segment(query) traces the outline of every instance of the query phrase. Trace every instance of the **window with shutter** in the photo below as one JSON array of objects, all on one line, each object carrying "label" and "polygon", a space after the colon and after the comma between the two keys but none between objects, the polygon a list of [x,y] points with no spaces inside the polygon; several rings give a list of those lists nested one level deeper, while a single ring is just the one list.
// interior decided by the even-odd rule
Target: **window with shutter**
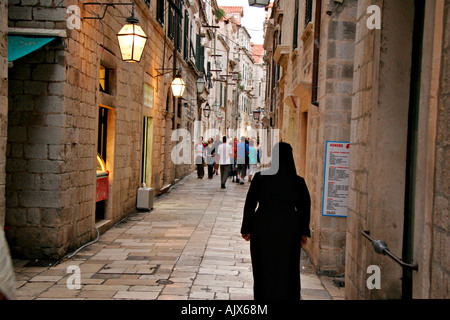
[{"label": "window with shutter", "polygon": [[162,25],[164,24],[164,2],[166,1],[162,0],[157,0],[156,17],[158,22]]},{"label": "window with shutter", "polygon": [[294,21],[293,40],[293,49],[299,48],[298,47],[298,33],[299,11],[299,0],[295,0],[295,14]]},{"label": "window with shutter", "polygon": [[190,24],[188,11],[186,9],[185,13],[184,30],[184,39],[183,56],[184,60],[188,60],[189,58],[189,53],[190,43],[189,38]]},{"label": "window with shutter", "polygon": [[171,6],[169,6],[168,17],[168,32],[167,36],[173,41],[174,41],[175,29],[175,11],[173,7]]},{"label": "window with shutter", "polygon": [[[182,32],[182,26],[183,18],[181,13],[177,15],[176,14],[177,20],[176,27],[178,28],[177,31],[177,48],[180,53],[182,52],[182,45],[183,41]],[[181,2],[182,1],[178,2],[178,7],[181,11]]]},{"label": "window with shutter", "polygon": [[204,60],[205,60],[204,55],[204,46],[201,45],[201,36],[197,34],[196,43],[196,66],[199,71],[203,73],[205,73]]},{"label": "window with shutter", "polygon": [[309,22],[312,22],[312,16],[313,0],[306,0],[305,21],[304,29],[305,27],[305,30]]}]

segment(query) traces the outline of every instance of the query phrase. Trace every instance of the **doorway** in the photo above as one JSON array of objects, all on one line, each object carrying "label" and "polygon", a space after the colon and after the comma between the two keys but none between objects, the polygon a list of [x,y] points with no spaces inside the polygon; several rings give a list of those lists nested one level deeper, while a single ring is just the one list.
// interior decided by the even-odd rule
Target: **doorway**
[{"label": "doorway", "polygon": [[[415,206],[415,185],[417,165],[418,127],[419,123],[420,93],[422,69],[422,61],[425,13],[425,0],[414,0],[414,18],[411,71],[410,98],[408,120],[406,166],[405,211],[404,215],[403,238],[402,260],[407,263],[412,264],[414,259],[413,253],[414,251],[414,226],[415,214],[414,210]],[[404,268],[402,278],[402,299],[412,299],[413,289],[413,271],[409,269]]]},{"label": "doorway", "polygon": [[145,116],[143,120],[143,143],[142,166],[142,182],[148,187],[152,187],[152,161],[153,139],[153,118]]}]

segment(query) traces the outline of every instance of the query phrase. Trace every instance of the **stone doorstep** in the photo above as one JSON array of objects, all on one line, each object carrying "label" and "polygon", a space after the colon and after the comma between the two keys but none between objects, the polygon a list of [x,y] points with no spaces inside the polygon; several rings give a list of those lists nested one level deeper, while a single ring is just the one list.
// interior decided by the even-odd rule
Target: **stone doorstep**
[{"label": "stone doorstep", "polygon": [[177,295],[172,295],[162,294],[158,296],[157,300],[188,300],[188,298],[187,296]]},{"label": "stone doorstep", "polygon": [[140,300],[156,300],[160,293],[158,292],[154,292],[134,291],[118,291],[114,296],[113,298],[116,299]]}]

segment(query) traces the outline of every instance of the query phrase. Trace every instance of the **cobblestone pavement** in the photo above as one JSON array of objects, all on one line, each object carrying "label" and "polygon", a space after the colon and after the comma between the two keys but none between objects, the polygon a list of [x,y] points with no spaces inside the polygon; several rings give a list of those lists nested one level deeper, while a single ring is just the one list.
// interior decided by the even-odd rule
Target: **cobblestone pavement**
[{"label": "cobblestone pavement", "polygon": [[[57,264],[50,267],[27,267],[31,261],[14,260],[17,286],[17,299],[102,299],[191,300],[195,299],[246,300],[253,299],[252,288],[253,284],[249,248],[249,244],[240,237],[240,228],[244,203],[249,184],[241,185],[228,181],[226,190],[220,189],[219,175],[212,180],[200,179],[193,173],[178,183],[167,193],[155,199],[154,208],[151,212],[135,212],[101,235],[97,241],[82,249],[71,258],[64,258]],[[301,278],[302,286],[302,296],[303,300],[334,299],[344,299],[344,290],[335,286],[332,278],[319,277],[313,272],[307,256],[302,254]],[[74,274],[68,266],[78,266],[81,277],[81,285],[79,289],[69,289],[67,284]]]}]

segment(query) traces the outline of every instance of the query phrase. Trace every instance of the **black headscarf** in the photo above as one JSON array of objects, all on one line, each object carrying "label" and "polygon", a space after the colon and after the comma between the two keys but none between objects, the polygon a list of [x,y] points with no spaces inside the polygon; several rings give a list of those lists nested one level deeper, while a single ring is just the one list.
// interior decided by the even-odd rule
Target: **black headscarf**
[{"label": "black headscarf", "polygon": [[296,168],[291,145],[284,142],[280,142],[275,144],[272,152],[272,156],[271,167],[260,174],[265,175],[271,175],[283,178],[292,178],[297,176]]}]

